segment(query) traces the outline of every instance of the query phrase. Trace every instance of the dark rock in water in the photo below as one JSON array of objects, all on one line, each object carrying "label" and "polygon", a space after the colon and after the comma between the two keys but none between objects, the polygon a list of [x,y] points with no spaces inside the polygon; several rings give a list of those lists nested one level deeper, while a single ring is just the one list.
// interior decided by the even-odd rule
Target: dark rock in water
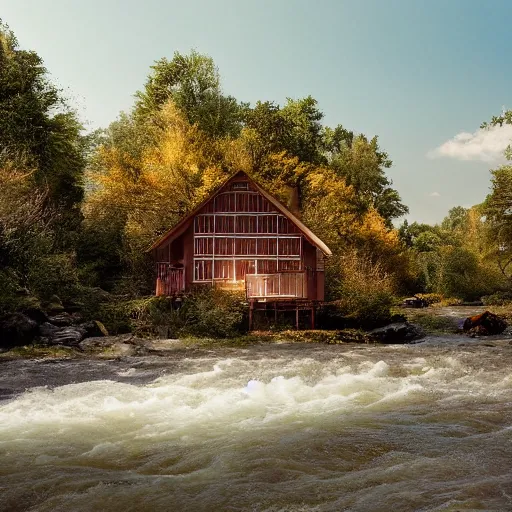
[{"label": "dark rock in water", "polygon": [[43,322],[39,327],[39,335],[42,337],[49,337],[55,332],[60,330],[62,328],[47,322]]},{"label": "dark rock in water", "polygon": [[418,327],[412,324],[405,322],[400,323],[393,323],[381,328],[373,329],[369,334],[371,340],[383,343],[392,343],[397,344],[408,343],[423,338],[425,335],[423,331]]},{"label": "dark rock in water", "polygon": [[427,301],[418,297],[414,296],[415,297],[411,297],[404,300],[402,305],[405,307],[414,308],[420,308],[427,307],[428,305]]},{"label": "dark rock in water", "polygon": [[78,346],[81,341],[85,338],[87,332],[85,328],[78,326],[73,326],[69,327],[65,327],[58,330],[53,333],[48,337],[49,343],[53,345],[57,345]]},{"label": "dark rock in water", "polygon": [[498,316],[486,310],[484,313],[467,318],[464,322],[463,327],[463,331],[470,336],[485,336],[501,334],[507,328],[507,322]]},{"label": "dark rock in water", "polygon": [[38,334],[38,324],[26,315],[19,313],[12,313],[14,314],[7,315],[0,319],[0,347],[10,347],[23,345],[27,343],[31,343]]},{"label": "dark rock in water", "polygon": [[48,321],[52,324],[63,327],[73,325],[74,321],[73,317],[68,313],[64,312],[60,313],[60,314],[52,316],[49,317]]}]

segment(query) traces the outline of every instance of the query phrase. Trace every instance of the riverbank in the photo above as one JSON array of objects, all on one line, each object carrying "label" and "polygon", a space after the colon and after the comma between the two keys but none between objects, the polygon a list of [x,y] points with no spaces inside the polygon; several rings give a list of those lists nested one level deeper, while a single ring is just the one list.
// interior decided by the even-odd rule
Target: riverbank
[{"label": "riverbank", "polygon": [[[91,337],[71,346],[60,344],[51,345],[43,343],[29,344],[0,352],[0,361],[19,359],[68,359],[81,360],[88,359],[109,360],[117,358],[151,356],[164,357],[170,354],[187,354],[192,350],[233,349],[264,345],[301,344],[337,345],[344,344],[379,344],[430,343],[441,339],[445,342],[464,344],[469,338],[462,333],[462,325],[466,317],[482,313],[488,310],[508,320],[510,326],[512,318],[512,309],[507,306],[486,307],[482,306],[451,306],[414,309],[397,308],[395,313],[404,316],[408,321],[372,331],[366,331],[353,329],[335,330],[314,330],[254,331],[247,334],[229,338],[203,337],[187,337],[176,339],[143,338],[130,334]],[[508,327],[502,335],[481,338],[482,345],[498,342],[507,343],[512,337],[512,327]]]}]

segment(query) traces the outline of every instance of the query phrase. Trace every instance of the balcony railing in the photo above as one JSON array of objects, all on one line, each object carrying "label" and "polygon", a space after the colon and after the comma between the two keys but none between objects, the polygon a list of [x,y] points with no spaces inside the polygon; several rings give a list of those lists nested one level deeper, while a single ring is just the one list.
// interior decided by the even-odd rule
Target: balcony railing
[{"label": "balcony railing", "polygon": [[157,279],[156,294],[157,296],[161,295],[170,296],[178,294],[183,292],[185,287],[184,274],[184,268],[175,268],[166,263],[157,263]]},{"label": "balcony railing", "polygon": [[307,298],[307,284],[305,272],[282,272],[284,273],[266,274],[248,274],[245,276],[246,284],[246,294],[248,299],[253,298],[277,298],[281,297],[292,298]]}]

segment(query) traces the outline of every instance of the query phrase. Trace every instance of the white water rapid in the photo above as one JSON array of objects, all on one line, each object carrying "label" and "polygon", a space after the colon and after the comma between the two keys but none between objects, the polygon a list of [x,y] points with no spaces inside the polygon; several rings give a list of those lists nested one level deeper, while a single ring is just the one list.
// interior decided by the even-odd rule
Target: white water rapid
[{"label": "white water rapid", "polygon": [[45,512],[116,511],[423,511],[512,510],[512,346],[504,342],[488,346],[467,342],[388,347],[296,345],[203,352],[171,358],[135,358],[117,361],[15,361],[0,363],[0,386],[12,385],[0,403],[0,510]]}]

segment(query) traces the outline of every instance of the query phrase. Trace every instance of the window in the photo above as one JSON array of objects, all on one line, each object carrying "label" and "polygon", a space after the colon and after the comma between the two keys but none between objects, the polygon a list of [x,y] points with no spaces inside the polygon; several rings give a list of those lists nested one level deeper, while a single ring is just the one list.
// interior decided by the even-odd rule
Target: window
[{"label": "window", "polygon": [[248,182],[234,182],[231,187],[232,190],[234,191],[247,190],[249,189],[249,185]]},{"label": "window", "polygon": [[194,275],[194,281],[207,281],[212,279],[212,260],[199,260],[195,262]]}]

